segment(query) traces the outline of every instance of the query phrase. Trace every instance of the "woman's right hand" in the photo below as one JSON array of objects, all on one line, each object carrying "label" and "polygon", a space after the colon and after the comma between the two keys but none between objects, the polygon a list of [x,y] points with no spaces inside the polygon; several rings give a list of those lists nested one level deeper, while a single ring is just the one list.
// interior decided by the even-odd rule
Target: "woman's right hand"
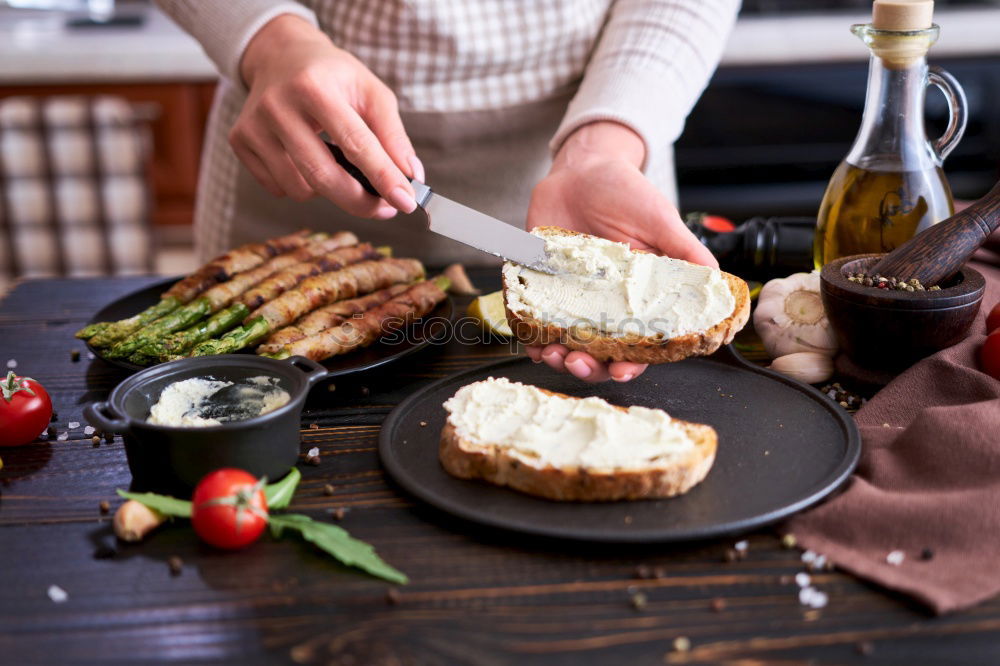
[{"label": "woman's right hand", "polygon": [[[241,59],[240,72],[249,88],[248,97],[228,139],[238,157],[259,183],[272,194],[302,201],[320,194],[354,216],[388,220],[399,210],[408,213],[417,208],[408,176],[424,181],[423,168],[404,130],[394,93],[350,53],[336,47],[326,35],[301,18],[283,14],[269,22],[254,36]],[[351,162],[361,169],[382,197],[371,196],[335,161],[318,134],[324,130]]]}]

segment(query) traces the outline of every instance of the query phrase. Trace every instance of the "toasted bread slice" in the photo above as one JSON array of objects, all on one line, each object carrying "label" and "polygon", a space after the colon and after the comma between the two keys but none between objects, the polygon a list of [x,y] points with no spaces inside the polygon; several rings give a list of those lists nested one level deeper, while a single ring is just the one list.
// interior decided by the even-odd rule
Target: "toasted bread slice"
[{"label": "toasted bread slice", "polygon": [[[714,461],[717,445],[716,431],[709,426],[672,419],[661,410],[615,406],[597,398],[580,399],[506,380],[493,378],[465,386],[444,405],[450,413],[441,434],[439,458],[446,471],[459,478],[483,480],[551,500],[566,501],[607,501],[673,497],[686,492],[706,477]],[[588,441],[571,433],[586,433],[595,413],[605,420],[593,430],[599,437]],[[498,426],[507,432],[492,441],[483,438]],[[601,439],[608,426],[615,426],[620,435]],[[490,419],[485,429],[474,424],[483,415]],[[528,419],[527,429],[516,425],[516,418]],[[533,443],[541,428],[543,444]],[[545,434],[545,423],[555,430]],[[554,441],[543,443],[548,435]]]},{"label": "toasted bread slice", "polygon": [[[724,344],[728,344],[747,322],[750,314],[750,298],[747,284],[737,276],[712,269],[696,268],[710,280],[716,272],[731,295],[731,306],[720,312],[716,301],[714,312],[719,316],[714,320],[705,322],[705,310],[691,309],[692,319],[699,318],[703,325],[696,330],[687,330],[683,322],[674,322],[680,332],[671,336],[658,331],[645,336],[632,331],[609,332],[602,330],[599,323],[583,315],[573,317],[574,325],[567,327],[548,320],[511,296],[513,291],[530,290],[530,285],[521,277],[535,272],[529,269],[508,262],[503,268],[503,289],[507,318],[515,337],[524,344],[537,345],[560,343],[572,350],[585,351],[600,361],[628,361],[651,364],[677,361],[691,356],[711,354]],[[594,239],[596,245],[608,246],[608,241],[557,227],[540,227],[531,232],[549,238],[573,236]],[[663,259],[678,266],[694,269],[694,265],[676,260]],[[664,290],[672,289],[672,283],[661,284]]]}]

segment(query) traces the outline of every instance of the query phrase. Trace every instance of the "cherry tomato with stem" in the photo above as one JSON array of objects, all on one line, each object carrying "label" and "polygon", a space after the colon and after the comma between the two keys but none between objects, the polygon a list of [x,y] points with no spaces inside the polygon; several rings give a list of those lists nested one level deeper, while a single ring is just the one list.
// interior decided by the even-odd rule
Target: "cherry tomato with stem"
[{"label": "cherry tomato with stem", "polygon": [[195,531],[202,540],[216,547],[224,549],[240,549],[256,541],[264,530],[268,521],[268,509],[264,489],[266,478],[257,479],[243,469],[223,468],[206,475],[196,486],[192,499],[192,523]]},{"label": "cherry tomato with stem", "polygon": [[48,427],[52,414],[52,404],[49,396],[43,387],[31,378],[18,376],[11,370],[4,379],[0,381],[0,446],[17,446],[34,441]]}]

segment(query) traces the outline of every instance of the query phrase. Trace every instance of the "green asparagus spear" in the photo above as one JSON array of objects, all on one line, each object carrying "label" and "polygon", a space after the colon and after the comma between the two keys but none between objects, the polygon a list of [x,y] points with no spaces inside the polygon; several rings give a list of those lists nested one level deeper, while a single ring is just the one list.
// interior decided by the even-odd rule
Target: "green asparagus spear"
[{"label": "green asparagus spear", "polygon": [[81,329],[74,334],[77,338],[86,340],[91,338],[102,332],[112,325],[112,322],[99,322],[90,324]]},{"label": "green asparagus spear", "polygon": [[190,356],[202,356],[232,353],[257,342],[267,335],[270,331],[270,327],[265,317],[259,316],[242,326],[231,331],[220,338],[206,341],[199,344],[192,350]]},{"label": "green asparagus spear", "polygon": [[126,358],[140,348],[167,334],[190,326],[209,314],[211,305],[207,298],[199,298],[142,328],[125,339],[117,343],[106,352],[107,358]]},{"label": "green asparagus spear", "polygon": [[249,308],[239,302],[216,313],[209,318],[191,327],[156,340],[144,346],[138,352],[156,361],[163,362],[188,351],[195,345],[201,342],[221,335],[241,322],[250,313]]},{"label": "green asparagus spear", "polygon": [[156,304],[134,316],[114,322],[104,322],[85,327],[76,333],[77,338],[89,339],[91,345],[100,348],[109,347],[150,323],[170,313],[180,306],[180,302],[175,298],[169,297],[161,300]]}]

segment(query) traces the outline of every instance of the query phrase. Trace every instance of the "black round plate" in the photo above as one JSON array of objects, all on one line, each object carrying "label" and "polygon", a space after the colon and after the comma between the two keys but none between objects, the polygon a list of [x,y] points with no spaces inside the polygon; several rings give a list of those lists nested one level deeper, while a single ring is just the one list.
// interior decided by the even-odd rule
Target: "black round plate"
[{"label": "black round plate", "polygon": [[[333,357],[321,363],[329,370],[329,376],[345,375],[365,371],[395,361],[445,337],[453,314],[453,304],[450,296],[431,312],[408,328],[404,340],[382,340],[352,353]],[[176,282],[178,278],[170,278],[123,296],[110,303],[97,312],[89,323],[104,321],[114,321],[131,316],[158,302],[161,294]],[[105,362],[126,370],[137,371],[145,367],[124,360],[103,358],[100,351],[88,344],[88,349]],[[240,353],[253,353],[248,349]]]},{"label": "black round plate", "polygon": [[[857,464],[861,448],[860,434],[850,416],[813,388],[745,362],[728,346],[713,356],[651,366],[642,376],[627,383],[587,384],[524,358],[507,360],[447,377],[406,398],[387,418],[380,432],[379,451],[384,468],[404,489],[433,506],[473,522],[537,535],[602,542],[667,542],[700,539],[738,533],[782,519],[819,501],[843,483]],[[684,495],[672,499],[594,503],[568,503],[545,500],[483,482],[457,479],[447,474],[438,461],[439,437],[447,415],[441,404],[464,385],[492,376],[507,378],[578,397],[598,396],[620,406],[637,405],[661,408],[676,418],[713,425],[719,436],[717,458],[706,479]]]}]

